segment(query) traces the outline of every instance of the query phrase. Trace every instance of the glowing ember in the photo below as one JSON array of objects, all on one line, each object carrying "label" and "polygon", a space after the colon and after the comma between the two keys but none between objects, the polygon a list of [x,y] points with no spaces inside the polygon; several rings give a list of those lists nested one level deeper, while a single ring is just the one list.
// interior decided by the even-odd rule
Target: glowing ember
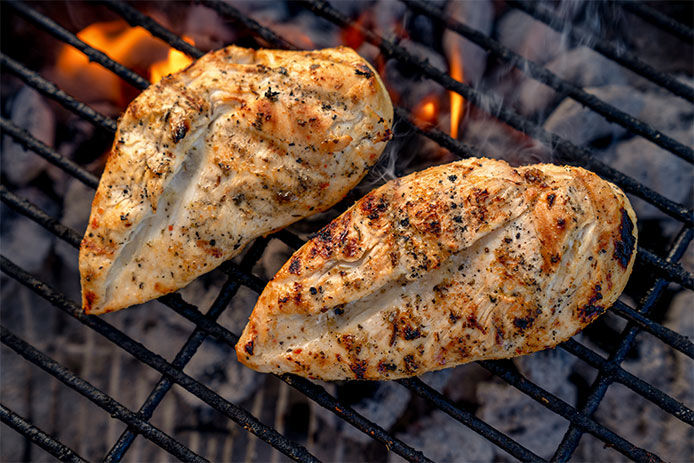
[{"label": "glowing ember", "polygon": [[421,127],[435,125],[439,111],[438,100],[433,96],[429,96],[422,100],[414,109],[413,113],[415,117],[415,122]]},{"label": "glowing ember", "polygon": [[[153,63],[150,69],[150,80],[153,84],[159,82],[163,77],[183,69],[192,63],[194,60],[178,50],[172,48],[169,51],[168,56],[165,60]],[[195,44],[192,38],[184,35],[183,40],[194,46]]]},{"label": "glowing ember", "polygon": [[369,28],[372,22],[371,19],[371,11],[368,9],[363,12],[360,15],[353,23],[340,30],[341,43],[356,50],[358,50],[365,40],[365,38],[360,29],[362,27]]},{"label": "glowing ember", "polygon": [[[463,110],[464,98],[459,94],[453,91],[449,92],[450,98],[450,134],[452,138],[456,139],[458,135],[458,131]],[[454,42],[448,57],[450,68],[450,74],[453,79],[462,82],[464,77],[462,58],[456,41]]]}]

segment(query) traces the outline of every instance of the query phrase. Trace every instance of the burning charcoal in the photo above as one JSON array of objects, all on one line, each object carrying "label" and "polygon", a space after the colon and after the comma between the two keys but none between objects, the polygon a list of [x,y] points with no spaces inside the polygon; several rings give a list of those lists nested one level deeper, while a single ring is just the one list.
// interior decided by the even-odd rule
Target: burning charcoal
[{"label": "burning charcoal", "polygon": [[[14,98],[9,108],[10,118],[15,125],[27,131],[36,138],[49,146],[53,145],[55,133],[55,115],[42,96],[29,87],[23,87]],[[17,185],[23,186],[38,176],[46,167],[48,163],[34,152],[23,147],[7,135],[3,140],[2,171],[9,181]]]},{"label": "burning charcoal", "polygon": [[[608,122],[605,118],[572,99],[566,98],[554,111],[544,124],[544,128],[578,145],[586,145],[599,139],[616,139],[625,135],[628,131],[620,125]],[[644,105],[643,100],[634,97],[634,91],[631,87],[616,85],[609,85],[601,88],[585,88],[586,92],[594,95],[598,98],[630,114],[638,114]]]},{"label": "burning charcoal", "polygon": [[213,10],[201,5],[191,5],[186,11],[186,22],[183,28],[184,34],[194,38],[196,47],[205,50],[213,50],[234,42],[237,38],[234,33],[233,29],[228,27],[223,19]]},{"label": "burning charcoal", "polygon": [[[481,463],[494,461],[496,450],[494,445],[464,425],[458,422],[443,412],[436,410],[429,416],[423,418],[408,427],[407,432],[396,435],[409,445],[422,451],[425,456],[435,461],[444,463],[449,462],[477,462]],[[392,463],[404,461],[401,457],[391,452],[388,461]]]},{"label": "burning charcoal", "polygon": [[[636,138],[618,144],[614,150],[615,158],[611,165],[616,169],[632,177],[668,198],[677,202],[691,205],[692,195],[692,178],[694,178],[694,167],[685,161],[641,138]],[[651,205],[635,197],[632,204],[640,220],[653,218],[662,219],[664,214]],[[670,131],[675,139],[682,140],[686,146],[694,146],[694,133],[689,129],[680,132]]]},{"label": "burning charcoal", "polygon": [[[549,458],[560,441],[567,427],[567,421],[560,416],[551,412],[526,395],[516,390],[512,386],[495,382],[484,382],[478,386],[478,399],[481,405],[478,415],[489,424],[506,433],[542,457]],[[575,388],[569,380],[572,366],[576,359],[560,349],[553,349],[518,358],[515,363],[522,374],[535,383],[567,401],[571,402],[575,396]]]},{"label": "burning charcoal", "polygon": [[458,366],[450,370],[451,374],[444,388],[445,395],[454,402],[473,403],[477,403],[477,389],[478,385],[491,378],[491,374],[476,363],[470,363]]},{"label": "burning charcoal", "polygon": [[[288,246],[278,239],[272,239],[268,244],[262,257],[258,264],[256,271],[258,275],[267,280],[271,279],[275,274],[291,256],[295,250],[289,248]],[[240,328],[243,329],[243,324]]]},{"label": "burning charcoal", "polygon": [[[5,256],[16,264],[29,271],[36,271],[42,268],[53,245],[55,238],[50,232],[34,222],[5,208],[2,217],[2,238],[0,242],[0,249]],[[56,213],[56,205],[35,188],[26,188],[13,192],[18,196],[32,202],[50,213]]]},{"label": "burning charcoal", "polygon": [[[625,74],[619,65],[587,47],[578,47],[562,54],[547,65],[547,69],[569,82],[579,87],[599,87],[616,84],[624,84],[626,80]],[[526,78],[517,91],[520,108],[524,114],[532,114],[536,112],[545,110],[557,96],[554,90],[534,79]]]},{"label": "burning charcoal", "polygon": [[[228,400],[236,403],[246,399],[254,393],[265,380],[265,376],[247,368],[237,362],[233,347],[208,337],[189,364],[186,371],[191,375],[210,387]],[[257,294],[245,287],[241,287],[219,319],[220,324],[235,333],[240,333],[245,325],[257,298]],[[226,279],[220,272],[214,272],[207,276],[209,287],[199,280],[196,280],[183,290],[184,299],[194,304],[204,311],[210,307],[220,290],[221,286]],[[199,406],[201,402],[188,394],[181,395],[193,406]]]},{"label": "burning charcoal", "polygon": [[[89,217],[94,190],[75,179],[69,182],[64,194],[63,209],[63,213],[61,219],[61,223],[75,230],[78,234],[82,234],[86,228]],[[78,251],[70,244],[57,240],[55,248],[56,254],[61,257],[63,264],[72,271],[78,272]],[[78,280],[78,273],[68,275],[73,284]]]},{"label": "burning charcoal", "polygon": [[[626,30],[639,31],[629,35],[632,52],[644,61],[660,71],[671,74],[682,72],[692,74],[692,58],[694,54],[691,41],[685,41],[659,27],[653,27],[641,18],[633,14],[626,14],[624,18]],[[658,2],[657,7],[660,12],[678,21],[685,21],[684,17],[690,20],[688,24],[691,28],[691,3],[685,2]]]},{"label": "burning charcoal", "polygon": [[576,362],[576,358],[559,347],[538,352],[534,354],[525,356],[518,357],[514,362],[520,373],[530,380],[552,393],[560,396],[565,400],[571,402],[575,395],[575,389],[568,380],[573,367]]},{"label": "burning charcoal", "polygon": [[675,296],[671,304],[666,321],[664,325],[689,338],[694,340],[694,317],[691,316],[691,308],[694,307],[694,293],[685,290]]},{"label": "burning charcoal", "polygon": [[[381,72],[384,82],[395,99],[401,105],[414,111],[417,104],[432,96],[438,101],[447,100],[446,92],[440,86],[432,85],[431,80],[418,78],[420,72],[395,60],[389,60],[385,67],[385,73]],[[410,41],[403,41],[400,45],[419,58],[428,60],[432,66],[444,70],[448,69],[446,57],[426,46]]]},{"label": "burning charcoal", "polygon": [[[639,99],[643,100],[644,104],[643,108],[636,116],[643,121],[668,134],[674,136],[671,131],[682,131],[691,130],[694,117],[694,107],[689,103],[677,96],[657,89],[652,90],[650,86],[646,92],[635,92]],[[694,79],[679,77],[682,82],[690,86],[694,85]],[[679,140],[687,144],[687,138],[685,137]]]},{"label": "burning charcoal", "polygon": [[[356,411],[385,429],[389,429],[404,412],[410,400],[411,392],[395,382],[368,382],[364,383],[348,382],[343,385],[329,384],[324,385],[327,391],[341,399],[353,407]],[[312,410],[330,426],[351,439],[361,443],[366,443],[371,440],[369,436],[357,430],[350,425],[336,417],[333,413],[311,401]]]},{"label": "burning charcoal", "polygon": [[[403,20],[408,11],[405,5],[400,2],[394,2],[390,0],[378,0],[374,1],[368,0],[362,1],[338,2],[332,2],[333,7],[350,17],[355,19],[358,24],[381,35],[392,38],[395,35],[393,31],[403,24]],[[415,27],[423,25],[424,21],[414,26]],[[345,43],[349,46],[354,46],[354,43]],[[363,37],[358,37],[359,41],[363,41]],[[418,18],[412,18],[416,23]],[[431,32],[430,28],[427,32]]]},{"label": "burning charcoal", "polygon": [[553,59],[566,49],[567,41],[557,32],[540,22],[532,18],[525,13],[514,9],[502,17],[497,27],[499,39],[501,43],[527,58],[540,64],[544,64]]},{"label": "burning charcoal", "polygon": [[[210,338],[205,341],[191,361],[187,369],[187,373],[212,389],[229,401],[237,403],[248,398],[260,388],[267,376],[256,372],[245,367],[236,360],[233,347],[218,342]],[[189,394],[180,395],[192,406],[202,406],[200,400]]]},{"label": "burning charcoal", "polygon": [[508,435],[540,456],[546,458],[551,457],[568,426],[568,422],[560,416],[550,411],[529,397],[518,391],[509,385],[489,382],[478,385],[478,399],[482,404],[478,412],[478,416],[487,423],[502,432]]},{"label": "burning charcoal", "polygon": [[448,384],[450,379],[452,375],[453,369],[447,369],[431,372],[426,373],[419,378],[428,385],[439,392],[442,392],[444,388]]},{"label": "burning charcoal", "polygon": [[[685,252],[680,262],[680,263],[685,270],[691,273],[694,273],[694,246],[690,246]],[[694,336],[691,337],[694,338]]]}]

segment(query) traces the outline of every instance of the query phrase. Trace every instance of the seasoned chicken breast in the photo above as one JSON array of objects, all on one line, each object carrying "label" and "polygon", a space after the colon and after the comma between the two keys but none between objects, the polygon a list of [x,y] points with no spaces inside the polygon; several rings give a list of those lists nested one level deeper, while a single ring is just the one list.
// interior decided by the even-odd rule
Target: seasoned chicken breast
[{"label": "seasoned chicken breast", "polygon": [[391,135],[392,106],[384,86],[371,66],[351,49],[345,47],[305,52],[245,49],[232,46],[205,55],[192,65],[145,90],[131,103],[119,121],[116,138],[92,205],[90,221],[80,248],[80,267],[84,311],[95,314],[116,310],[172,292],[239,253],[248,242],[332,206],[363,178],[369,167],[375,163]]},{"label": "seasoned chicken breast", "polygon": [[508,358],[552,347],[574,335],[613,304],[626,284],[634,262],[637,236],[634,212],[622,191],[588,171],[575,167],[544,165],[513,168],[503,161],[471,159],[431,168],[388,183],[365,196],[298,250],[263,291],[236,348],[239,361],[261,372],[290,373],[326,380],[402,378],[477,360]]}]

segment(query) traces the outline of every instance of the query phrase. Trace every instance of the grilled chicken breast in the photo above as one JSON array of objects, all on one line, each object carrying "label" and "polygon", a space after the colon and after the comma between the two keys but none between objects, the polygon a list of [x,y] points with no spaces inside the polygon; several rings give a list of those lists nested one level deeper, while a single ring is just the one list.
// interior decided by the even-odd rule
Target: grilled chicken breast
[{"label": "grilled chicken breast", "polygon": [[471,159],[431,168],[388,183],[365,196],[298,250],[263,291],[236,348],[239,361],[261,372],[290,373],[324,380],[401,378],[477,360],[507,358],[552,347],[574,335],[613,304],[625,286],[634,263],[637,236],[634,213],[625,195],[615,186],[580,168],[543,165],[513,168],[503,161]]},{"label": "grilled chicken breast", "polygon": [[92,205],[90,222],[80,248],[80,267],[84,311],[96,314],[120,309],[176,290],[240,252],[254,238],[265,235],[332,206],[363,178],[369,167],[375,163],[391,134],[392,106],[384,86],[370,64],[347,47],[305,52],[245,49],[232,46],[205,55],[192,65],[148,88],[131,103],[120,120],[115,140]]}]

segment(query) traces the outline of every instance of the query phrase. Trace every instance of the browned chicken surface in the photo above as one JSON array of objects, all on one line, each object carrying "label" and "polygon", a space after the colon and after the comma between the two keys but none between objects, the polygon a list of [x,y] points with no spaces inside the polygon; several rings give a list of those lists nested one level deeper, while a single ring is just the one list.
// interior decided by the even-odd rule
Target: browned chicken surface
[{"label": "browned chicken surface", "polygon": [[239,253],[248,242],[332,206],[363,178],[369,167],[375,163],[391,135],[392,106],[384,86],[369,64],[348,47],[306,52],[245,49],[231,46],[205,55],[189,67],[148,88],[131,103],[119,121],[115,141],[93,202],[90,220],[80,250],[80,268],[84,311],[95,314],[116,310],[172,292]]},{"label": "browned chicken surface", "polygon": [[309,241],[287,262],[263,291],[236,348],[239,360],[256,371],[294,374],[327,380],[402,378],[477,360],[508,358],[552,347],[573,336],[612,305],[625,287],[635,258],[637,236],[634,213],[622,190],[581,168],[547,165],[513,168],[504,162],[486,159],[470,159],[432,168],[388,183],[368,194]]}]

